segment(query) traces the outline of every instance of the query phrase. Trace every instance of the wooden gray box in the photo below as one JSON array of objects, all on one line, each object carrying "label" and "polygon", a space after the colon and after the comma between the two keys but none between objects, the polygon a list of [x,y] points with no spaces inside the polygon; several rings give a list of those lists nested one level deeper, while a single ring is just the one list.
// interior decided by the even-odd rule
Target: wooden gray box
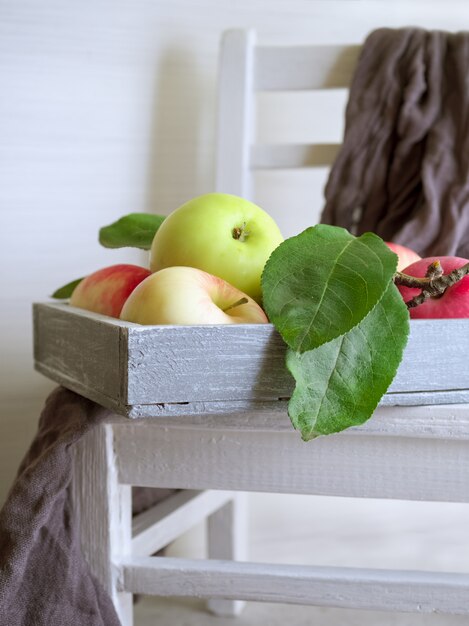
[{"label": "wooden gray box", "polygon": [[[56,382],[121,414],[130,417],[149,417],[204,413],[223,413],[255,408],[273,410],[283,410],[295,384],[284,365],[286,346],[272,325],[143,326],[92,313],[63,304],[36,303],[34,307],[34,356],[36,369]],[[380,405],[403,405],[461,403],[469,401],[469,371],[467,367],[469,348],[469,319],[447,319],[443,320],[412,320],[410,337],[399,371]]]}]

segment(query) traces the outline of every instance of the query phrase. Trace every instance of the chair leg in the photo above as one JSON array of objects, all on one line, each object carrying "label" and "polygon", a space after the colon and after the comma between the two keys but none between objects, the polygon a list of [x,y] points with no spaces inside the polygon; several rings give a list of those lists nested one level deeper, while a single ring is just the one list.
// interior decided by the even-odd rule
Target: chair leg
[{"label": "chair leg", "polygon": [[[247,529],[247,497],[245,493],[233,493],[233,499],[207,518],[207,538],[208,558],[228,560],[246,561],[248,540]],[[239,615],[246,602],[238,600],[209,599],[208,604],[209,610],[216,615],[223,616],[230,616]]]},{"label": "chair leg", "polygon": [[130,552],[131,532],[131,486],[118,484],[113,445],[113,432],[111,424],[102,424],[91,431],[80,441],[75,450],[73,490],[74,505],[80,524],[80,530],[83,553],[93,573],[100,581],[111,597],[123,626],[133,626],[133,599],[131,593],[119,591],[119,585],[113,564],[118,562],[120,557]]}]

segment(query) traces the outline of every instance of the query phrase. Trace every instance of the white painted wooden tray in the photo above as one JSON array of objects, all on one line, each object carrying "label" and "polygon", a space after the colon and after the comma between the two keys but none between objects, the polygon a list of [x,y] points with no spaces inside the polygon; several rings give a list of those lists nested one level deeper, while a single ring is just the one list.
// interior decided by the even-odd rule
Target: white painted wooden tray
[{"label": "white painted wooden tray", "polygon": [[[36,369],[53,380],[123,415],[130,417],[146,417],[233,412],[251,409],[285,410],[294,385],[293,380],[284,365],[285,345],[272,325],[171,326],[143,326],[84,311],[64,304],[39,303],[34,305],[34,356]],[[469,350],[469,319],[411,321],[411,334],[400,369],[380,405],[431,405],[469,402],[469,372],[467,365]]]}]

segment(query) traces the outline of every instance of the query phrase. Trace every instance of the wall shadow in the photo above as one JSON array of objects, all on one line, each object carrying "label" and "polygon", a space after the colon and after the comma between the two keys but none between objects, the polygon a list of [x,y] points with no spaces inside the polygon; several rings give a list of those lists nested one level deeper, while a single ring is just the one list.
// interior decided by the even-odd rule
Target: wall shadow
[{"label": "wall shadow", "polygon": [[145,211],[152,213],[167,214],[192,197],[210,191],[213,185],[213,141],[215,122],[214,87],[216,76],[210,77],[204,73],[191,50],[175,47],[165,51],[157,68],[154,91],[154,110],[152,130],[150,139],[151,147],[147,178],[147,197]]}]

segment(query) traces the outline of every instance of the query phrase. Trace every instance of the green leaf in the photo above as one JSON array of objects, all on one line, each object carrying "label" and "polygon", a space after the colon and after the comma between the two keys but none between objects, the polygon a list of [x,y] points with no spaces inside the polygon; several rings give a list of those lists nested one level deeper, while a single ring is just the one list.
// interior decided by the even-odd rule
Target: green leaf
[{"label": "green leaf", "polygon": [[66,299],[70,298],[74,290],[77,286],[84,278],[80,278],[70,282],[56,290],[51,296],[52,298],[59,299]]},{"label": "green leaf", "polygon": [[165,218],[162,216],[144,213],[131,213],[121,218],[115,222],[107,226],[101,228],[99,232],[99,241],[104,247],[111,248],[134,247],[146,250],[150,249],[155,234]]},{"label": "green leaf", "polygon": [[391,283],[382,299],[363,321],[349,332],[313,350],[300,354],[289,349],[287,353],[287,367],[296,380],[296,386],[291,398],[288,409],[293,426],[301,432],[303,440],[307,441],[318,436],[338,432],[348,427],[361,424],[370,418],[394,377],[402,357],[409,331],[409,313],[395,285]]},{"label": "green leaf", "polygon": [[272,254],[265,266],[262,278],[263,304],[269,318],[289,346],[296,351],[302,352],[313,349],[342,335],[358,324],[381,299],[396,270],[397,257],[378,236],[372,233],[366,233],[356,238],[343,228],[318,224],[283,242]]}]

